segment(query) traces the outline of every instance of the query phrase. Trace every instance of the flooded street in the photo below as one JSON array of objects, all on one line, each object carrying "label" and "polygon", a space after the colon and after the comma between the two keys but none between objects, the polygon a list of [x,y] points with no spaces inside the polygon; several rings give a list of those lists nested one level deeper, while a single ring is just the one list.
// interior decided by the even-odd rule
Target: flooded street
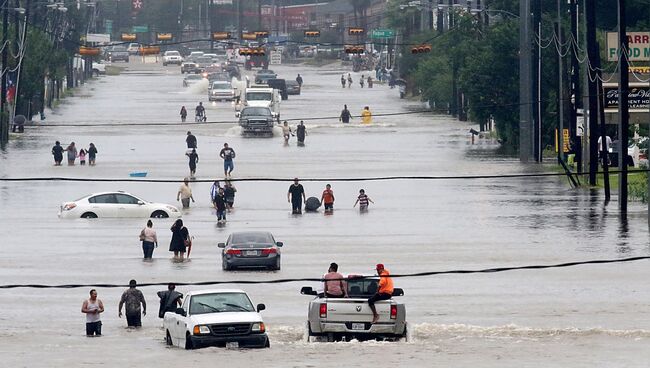
[{"label": "flooded street", "polygon": [[[207,103],[207,84],[183,88],[179,67],[132,63],[122,75],[100,77],[74,92],[42,124],[66,126],[30,127],[0,154],[0,178],[49,177],[128,179],[131,171],[148,171],[147,179],[167,179],[179,182],[160,183],[89,181],[0,181],[0,215],[4,254],[0,259],[0,284],[127,284],[132,277],[140,283],[310,278],[323,276],[330,262],[338,262],[342,273],[372,274],[375,263],[383,263],[392,274],[546,264],[650,255],[646,206],[632,202],[626,222],[620,219],[615,200],[606,207],[600,190],[571,189],[564,177],[437,180],[344,181],[336,180],[383,176],[454,176],[510,174],[543,171],[545,167],[520,164],[517,158],[496,154],[496,144],[470,144],[470,124],[427,113],[373,117],[373,124],[362,126],[359,117],[344,125],[336,119],[345,103],[356,116],[367,105],[375,115],[424,109],[418,102],[399,99],[399,91],[384,85],[360,89],[356,72],[352,89],[341,89],[339,67],[271,66],[282,78],[294,79],[299,72],[306,81],[301,94],[281,103],[281,114],[295,126],[303,118],[307,127],[306,146],[298,147],[294,136],[286,147],[277,127],[274,138],[242,138],[231,103]],[[105,305],[102,338],[86,339],[81,305],[90,288],[62,289],[0,289],[0,356],[5,367],[143,366],[191,364],[198,367],[227,362],[229,367],[250,367],[252,362],[269,367],[371,367],[378,366],[424,367],[439,366],[476,367],[646,367],[650,354],[650,266],[644,261],[552,269],[394,279],[396,287],[404,288],[410,342],[306,343],[305,325],[309,296],[299,295],[301,286],[319,286],[308,282],[226,286],[245,289],[256,303],[266,303],[264,315],[272,348],[252,351],[210,348],[192,351],[166,347],[155,292],[165,287],[142,287],[149,308],[141,330],[128,330],[116,311],[123,288],[96,288]],[[139,234],[147,219],[58,219],[59,205],[95,192],[123,190],[149,201],[180,205],[175,199],[180,182],[188,173],[185,139],[188,129],[198,138],[197,182],[191,184],[196,201],[181,217],[195,239],[190,261],[173,263],[169,249],[171,219],[152,219],[160,241],[152,262],[143,262]],[[224,242],[232,231],[267,230],[284,243],[282,271],[222,271],[219,242]],[[234,178],[276,178],[288,181],[238,181],[235,207],[224,227],[218,227],[209,196],[210,180],[223,179],[223,162],[218,155],[225,141],[236,151]],[[319,197],[328,182],[335,193],[334,215],[324,216],[323,211],[293,216],[286,192],[293,177],[322,180],[303,182],[307,196]],[[93,142],[99,151],[96,166],[53,166],[50,150],[56,139],[65,147],[73,140],[81,148]],[[199,100],[206,106],[208,120],[219,124],[178,123],[180,106],[187,106],[190,121]],[[364,215],[353,205],[361,187],[375,202]],[[183,293],[200,287],[177,287]]]}]

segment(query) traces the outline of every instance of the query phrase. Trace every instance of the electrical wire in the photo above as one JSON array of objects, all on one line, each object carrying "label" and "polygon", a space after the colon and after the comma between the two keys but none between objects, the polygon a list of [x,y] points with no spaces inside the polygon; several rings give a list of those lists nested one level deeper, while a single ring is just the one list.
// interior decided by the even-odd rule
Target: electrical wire
[{"label": "electrical wire", "polygon": [[[463,269],[436,271],[430,271],[414,273],[368,276],[360,276],[354,278],[361,279],[386,277],[395,278],[413,278],[446,275],[457,274],[463,275],[472,274],[488,274],[513,271],[538,270],[557,268],[565,268],[588,265],[595,265],[625,263],[650,259],[650,256],[640,256],[636,257],[631,257],[615,259],[601,259],[569,262],[554,264],[543,264],[518,266],[498,267],[483,269]],[[323,278],[304,277],[302,278],[290,278],[266,280],[221,280],[186,282],[172,282],[177,286],[201,286],[235,284],[279,284],[301,282],[323,282]],[[0,289],[14,289],[21,288],[44,289],[64,289],[87,288],[126,288],[130,285],[109,283],[88,283],[80,284],[4,284],[0,285]],[[143,283],[138,283],[138,287],[145,287],[156,286],[165,287],[171,282],[145,282]],[[338,279],[329,279],[329,281],[348,281],[347,277]]]}]

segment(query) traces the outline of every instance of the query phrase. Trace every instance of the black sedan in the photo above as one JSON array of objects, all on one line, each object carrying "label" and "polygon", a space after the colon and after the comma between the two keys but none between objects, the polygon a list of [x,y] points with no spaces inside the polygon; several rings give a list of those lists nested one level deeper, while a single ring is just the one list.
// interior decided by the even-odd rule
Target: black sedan
[{"label": "black sedan", "polygon": [[280,270],[281,266],[281,254],[280,249],[284,244],[281,242],[276,242],[270,232],[237,232],[231,234],[226,243],[219,243],[217,247],[222,248],[222,266],[223,270],[229,270],[242,267],[251,268],[267,268],[273,270]]},{"label": "black sedan", "polygon": [[287,94],[290,95],[300,95],[301,93],[301,87],[296,80],[287,80],[286,82]]}]

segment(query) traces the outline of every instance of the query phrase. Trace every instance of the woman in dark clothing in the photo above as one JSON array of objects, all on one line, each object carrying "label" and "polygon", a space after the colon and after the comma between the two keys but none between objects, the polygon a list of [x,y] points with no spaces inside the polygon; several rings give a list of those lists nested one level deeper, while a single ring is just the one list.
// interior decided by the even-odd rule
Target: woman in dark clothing
[{"label": "woman in dark clothing", "polygon": [[186,154],[189,158],[190,177],[193,178],[195,177],[196,167],[197,162],[199,161],[199,157],[197,153],[195,148],[193,148],[191,152]]},{"label": "woman in dark clothing", "polygon": [[98,153],[97,149],[93,143],[90,143],[88,151],[89,159],[89,165],[94,166],[95,164],[96,154]]},{"label": "woman in dark clothing", "polygon": [[178,258],[183,259],[186,248],[186,244],[189,240],[189,232],[187,228],[183,226],[183,220],[178,218],[171,228],[172,236],[170,244],[169,251],[174,252],[174,258]]}]

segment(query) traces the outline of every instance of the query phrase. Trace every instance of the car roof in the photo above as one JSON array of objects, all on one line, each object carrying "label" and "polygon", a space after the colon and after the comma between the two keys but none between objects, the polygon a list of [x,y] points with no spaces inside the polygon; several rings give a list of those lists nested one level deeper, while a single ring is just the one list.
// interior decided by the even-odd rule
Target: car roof
[{"label": "car roof", "polygon": [[110,194],[123,194],[130,195],[136,197],[138,197],[130,193],[123,191],[110,191],[108,192],[98,192],[86,195],[87,196],[82,197],[82,199],[83,199],[99,195]]},{"label": "car roof", "polygon": [[240,231],[238,232],[232,232],[231,235],[249,235],[258,234],[265,234],[272,235],[271,232],[267,231]]},{"label": "car roof", "polygon": [[203,295],[207,294],[224,293],[242,293],[247,294],[246,292],[240,289],[205,289],[203,290],[193,290],[188,292],[187,295]]}]

